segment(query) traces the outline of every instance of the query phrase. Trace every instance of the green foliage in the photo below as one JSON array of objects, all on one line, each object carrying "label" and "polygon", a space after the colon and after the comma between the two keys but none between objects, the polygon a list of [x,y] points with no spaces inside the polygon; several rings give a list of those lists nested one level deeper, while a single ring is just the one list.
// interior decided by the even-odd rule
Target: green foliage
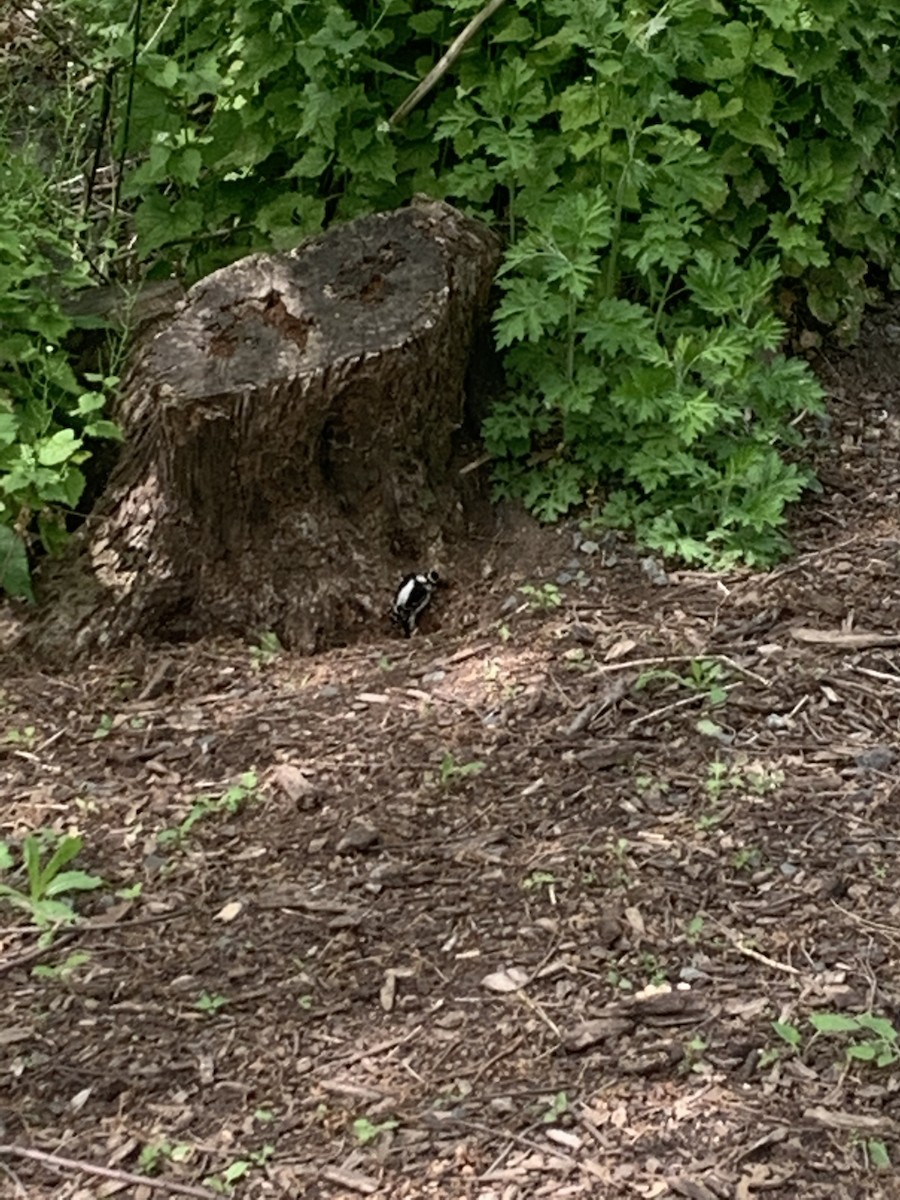
[{"label": "green foliage", "polygon": [[256,644],[250,647],[251,660],[255,669],[260,669],[277,659],[283,650],[280,640],[275,632],[265,631],[259,634]]},{"label": "green foliage", "polygon": [[188,1143],[169,1143],[166,1138],[158,1142],[144,1144],[138,1156],[138,1168],[145,1174],[154,1175],[158,1172],[163,1162],[167,1160],[176,1163],[182,1163],[187,1161],[194,1155],[194,1147]]},{"label": "green foliage", "polygon": [[642,690],[658,682],[672,682],[687,690],[704,695],[705,701],[709,706],[718,706],[724,703],[727,698],[727,692],[724,684],[727,677],[723,665],[715,660],[699,659],[692,659],[689,664],[687,672],[682,674],[670,669],[660,668],[652,668],[641,673],[634,685],[635,690]]},{"label": "green foliage", "polygon": [[32,151],[15,147],[6,131],[0,128],[0,591],[34,601],[28,551],[34,543],[51,553],[59,549],[66,536],[66,515],[75,511],[86,485],[84,467],[97,443],[121,437],[117,425],[103,417],[103,408],[119,380],[113,374],[77,377],[63,343],[76,324],[62,310],[62,296],[88,284],[91,272],[77,245],[86,223],[63,202],[47,180]]},{"label": "green foliage", "polygon": [[566,1091],[561,1091],[555,1094],[550,1099],[540,1118],[543,1123],[548,1124],[552,1124],[556,1122],[570,1111],[570,1105]]},{"label": "green foliage", "polygon": [[375,1140],[384,1132],[392,1131],[398,1127],[398,1121],[391,1119],[378,1123],[374,1123],[367,1117],[356,1118],[352,1123],[351,1128],[353,1135],[361,1145],[366,1145]]},{"label": "green foliage", "polygon": [[485,769],[486,763],[477,760],[461,763],[457,762],[452,753],[446,752],[442,758],[439,769],[439,781],[442,786],[447,787],[455,780],[477,775]]},{"label": "green foliage", "polygon": [[222,814],[234,815],[245,804],[256,797],[258,784],[258,776],[253,770],[241,774],[237,782],[220,795],[210,794],[201,794],[193,804],[188,814],[178,826],[162,830],[157,834],[157,843],[161,848],[183,845],[197,823],[211,816]]},{"label": "green foliage", "polygon": [[33,968],[31,973],[34,978],[43,978],[68,982],[78,969],[88,963],[92,957],[87,952],[77,951],[68,955],[61,963],[54,965],[39,964]]},{"label": "green foliage", "polygon": [[204,991],[195,1003],[194,1006],[197,1010],[208,1015],[214,1015],[222,1008],[228,1004],[228,998],[220,994],[211,994]]},{"label": "green foliage", "polygon": [[[95,889],[103,884],[103,879],[80,870],[63,870],[78,856],[84,844],[80,836],[52,834],[49,830],[27,835],[22,844],[19,873],[24,875],[28,887],[20,888],[11,883],[0,882],[0,898],[13,907],[26,912],[37,926],[47,932],[60,925],[73,923],[77,915],[69,897],[70,893]],[[0,873],[13,875],[15,860],[8,844],[0,841]],[[44,856],[49,849],[49,857]]]},{"label": "green foliage", "polygon": [[561,607],[563,603],[563,597],[558,587],[554,584],[549,582],[541,585],[523,585],[518,589],[526,598],[529,608],[537,610],[551,610]]},{"label": "green foliage", "polygon": [[[846,1060],[882,1067],[891,1066],[900,1060],[900,1034],[891,1020],[869,1012],[853,1015],[834,1012],[813,1013],[807,1021],[815,1033],[808,1042],[807,1049],[821,1036],[840,1038]],[[776,1020],[772,1023],[775,1033],[793,1050],[799,1052],[803,1049],[803,1036],[797,1025]],[[769,1053],[769,1062],[778,1055]]]},{"label": "green foliage", "polygon": [[852,333],[876,281],[871,267],[899,286],[900,193],[896,151],[900,68],[893,52],[895,17],[883,0],[672,0],[654,12],[620,0],[521,0],[496,12],[437,86],[401,125],[387,119],[479,6],[476,0],[435,0],[421,11],[408,0],[364,4],[343,0],[182,0],[176,5],[150,4],[146,31],[137,27],[130,0],[60,0],[93,42],[97,70],[116,67],[115,152],[131,164],[122,193],[134,209],[138,251],[160,273],[173,267],[195,277],[254,248],[290,246],[330,221],[404,202],[417,190],[439,195],[497,223],[509,239],[499,279],[496,338],[505,355],[509,388],[483,426],[498,488],[549,521],[587,503],[599,524],[629,528],[650,548],[703,564],[767,563],[785,550],[785,512],[815,480],[799,461],[804,417],[821,410],[822,392],[806,365],[783,356],[786,326],[773,305],[778,280],[786,313],[801,295],[814,318]]}]

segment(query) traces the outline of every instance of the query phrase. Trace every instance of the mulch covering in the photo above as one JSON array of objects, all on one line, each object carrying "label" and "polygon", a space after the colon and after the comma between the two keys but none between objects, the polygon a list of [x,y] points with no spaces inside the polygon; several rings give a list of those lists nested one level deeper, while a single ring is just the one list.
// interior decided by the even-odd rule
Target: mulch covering
[{"label": "mulch covering", "polygon": [[[827,491],[798,514],[795,557],[768,573],[670,572],[617,543],[523,524],[442,569],[454,580],[410,643],[374,626],[369,641],[309,659],[220,642],[133,652],[72,675],[51,676],[10,655],[3,664],[0,736],[0,837],[12,843],[37,826],[84,834],[80,864],[108,885],[75,900],[82,921],[43,950],[23,913],[0,907],[0,1194],[35,1200],[215,1194],[229,1179],[238,1197],[687,1197],[701,1199],[897,1197],[900,1156],[900,1066],[848,1059],[849,1034],[814,1033],[811,1016],[875,1012],[900,1030],[900,662],[900,321],[890,311],[874,319],[859,350],[818,363],[834,401],[818,454]],[[251,770],[257,785],[228,804],[220,798]],[[797,1048],[776,1034],[773,1020],[798,1031]],[[182,838],[159,838],[194,814]]]}]

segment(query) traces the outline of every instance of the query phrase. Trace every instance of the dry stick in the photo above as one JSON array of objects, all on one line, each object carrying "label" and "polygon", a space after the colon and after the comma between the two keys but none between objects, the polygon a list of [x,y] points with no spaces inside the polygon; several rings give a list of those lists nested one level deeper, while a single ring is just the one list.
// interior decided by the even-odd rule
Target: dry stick
[{"label": "dry stick", "polygon": [[28,1159],[64,1170],[75,1171],[111,1179],[123,1183],[176,1193],[205,1200],[219,1200],[218,1195],[210,1190],[198,1186],[174,1182],[131,1173],[80,1160],[76,1160],[42,1151],[10,1144],[1,1144],[0,1155],[15,1156]]},{"label": "dry stick", "polygon": [[719,923],[720,928],[731,946],[740,953],[752,959],[770,967],[794,975],[799,975],[803,973],[791,964],[779,962],[744,944],[738,936]]},{"label": "dry stick", "polygon": [[[630,732],[642,724],[673,711],[696,703],[706,698],[706,692],[699,691],[691,695],[633,719],[626,728],[626,732]],[[727,685],[721,689],[727,693],[742,685],[740,681]]]},{"label": "dry stick", "polygon": [[464,48],[481,26],[503,4],[505,0],[490,0],[485,6],[469,23],[451,44],[447,51],[433,68],[400,105],[389,119],[390,125],[396,125],[408,115],[412,110],[428,93],[453,64]]}]

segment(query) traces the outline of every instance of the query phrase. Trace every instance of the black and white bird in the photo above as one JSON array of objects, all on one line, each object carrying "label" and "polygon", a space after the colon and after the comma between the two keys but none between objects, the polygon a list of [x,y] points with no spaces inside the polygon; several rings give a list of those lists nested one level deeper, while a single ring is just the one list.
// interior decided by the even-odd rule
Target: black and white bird
[{"label": "black and white bird", "polygon": [[430,602],[434,591],[439,582],[439,575],[435,569],[425,573],[412,573],[404,576],[398,587],[390,613],[392,622],[400,627],[407,638],[411,637],[418,618]]}]

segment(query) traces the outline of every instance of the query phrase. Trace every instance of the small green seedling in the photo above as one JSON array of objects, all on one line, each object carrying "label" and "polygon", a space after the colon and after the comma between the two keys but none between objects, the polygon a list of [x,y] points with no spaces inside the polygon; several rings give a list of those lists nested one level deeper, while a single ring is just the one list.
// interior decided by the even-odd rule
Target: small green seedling
[{"label": "small green seedling", "polygon": [[565,1091],[560,1091],[553,1096],[541,1117],[542,1122],[546,1124],[551,1124],[556,1122],[564,1115],[569,1112],[570,1107],[567,1095]]},{"label": "small green seedling", "polygon": [[208,993],[205,990],[195,1003],[194,1008],[208,1015],[214,1015],[222,1008],[228,1004],[228,999],[221,995]]},{"label": "small green seedling", "polygon": [[211,794],[201,794],[193,804],[187,816],[179,826],[160,831],[157,835],[157,844],[162,847],[177,845],[185,841],[197,823],[209,816],[225,812],[231,815],[235,814],[245,802],[254,798],[258,784],[258,776],[254,771],[242,773],[237,782],[219,796]]},{"label": "small green seedling", "polygon": [[439,769],[439,779],[442,786],[448,786],[451,781],[458,778],[463,778],[479,774],[485,768],[486,764],[480,761],[472,761],[465,763],[458,763],[452,754],[448,752],[443,755]]},{"label": "small green seedling", "polygon": [[[25,891],[0,881],[0,899],[5,899],[10,905],[28,913],[36,925],[46,930],[54,926],[73,922],[77,915],[68,897],[69,893],[96,889],[104,884],[101,878],[79,870],[63,870],[81,851],[84,842],[80,836],[66,835],[50,835],[51,842],[55,841],[50,857],[42,863],[42,843],[49,839],[33,833],[28,835],[22,843],[22,860],[20,870],[24,869],[29,888]],[[7,843],[0,841],[0,872],[4,873],[13,870],[13,857]]]},{"label": "small green seedling", "polygon": [[703,932],[705,924],[704,916],[698,913],[687,923],[686,930],[687,941],[692,945],[696,944]]},{"label": "small green seedling", "polygon": [[160,1142],[144,1144],[138,1158],[138,1167],[144,1173],[150,1175],[156,1174],[162,1162],[167,1161],[175,1163],[182,1163],[188,1161],[194,1152],[194,1147],[188,1143],[179,1143],[171,1144],[165,1139]]},{"label": "small green seedling", "polygon": [[541,870],[535,870],[523,880],[521,886],[526,890],[534,890],[544,887],[552,889],[557,881],[555,876],[552,872]]},{"label": "small green seedling", "polygon": [[114,719],[108,714],[105,713],[101,715],[98,725],[94,730],[92,736],[93,740],[102,740],[108,737],[113,730],[114,724]]},{"label": "small green seedling", "polygon": [[890,1170],[892,1163],[887,1148],[884,1142],[879,1139],[867,1139],[864,1144],[869,1167],[876,1170]]},{"label": "small green seedling", "polygon": [[529,609],[546,611],[561,607],[563,603],[563,598],[558,587],[549,582],[539,586],[529,585],[522,585],[518,590],[527,598]]},{"label": "small green seedling", "polygon": [[643,690],[655,683],[672,682],[685,689],[700,694],[704,694],[706,703],[711,707],[722,705],[727,698],[727,691],[723,685],[726,677],[723,665],[714,660],[695,659],[690,662],[687,673],[681,674],[671,669],[654,668],[642,673],[634,685],[635,690]]},{"label": "small green seedling", "polygon": [[36,738],[36,729],[34,725],[29,725],[20,730],[16,728],[11,728],[4,733],[2,740],[4,744],[22,746],[27,749],[33,748]]},{"label": "small green seedling", "polygon": [[33,977],[57,980],[67,982],[77,969],[90,961],[90,956],[87,952],[79,951],[71,954],[62,962],[52,966],[44,964],[40,964],[34,967],[31,973]]},{"label": "small green seedling", "polygon": [[361,1145],[365,1145],[377,1139],[383,1133],[398,1128],[398,1122],[392,1119],[376,1124],[372,1122],[366,1117],[362,1117],[353,1121],[351,1128],[353,1135]]},{"label": "small green seedling", "polygon": [[252,663],[257,669],[267,665],[273,661],[283,652],[283,648],[277,635],[269,630],[260,634],[256,644],[250,647],[250,652]]},{"label": "small green seedling", "polygon": [[759,866],[762,860],[762,855],[760,849],[753,847],[742,847],[733,855],[733,863],[736,869],[741,870],[756,870]]},{"label": "small green seedling", "polygon": [[234,1185],[244,1178],[254,1169],[265,1165],[274,1154],[274,1145],[265,1145],[260,1150],[250,1153],[247,1158],[235,1160],[219,1174],[206,1177],[203,1181],[205,1186],[215,1193],[223,1195],[230,1195],[234,1189]]}]

